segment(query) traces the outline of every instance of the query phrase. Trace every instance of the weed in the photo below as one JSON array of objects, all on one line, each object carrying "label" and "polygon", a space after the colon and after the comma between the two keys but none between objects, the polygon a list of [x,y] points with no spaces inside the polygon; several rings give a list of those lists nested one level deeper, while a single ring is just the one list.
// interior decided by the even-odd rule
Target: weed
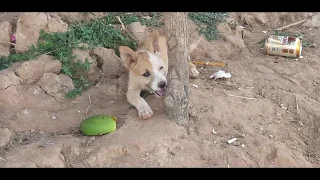
[{"label": "weed", "polygon": [[216,27],[219,22],[221,22],[221,21],[226,14],[225,12],[191,12],[189,13],[188,14],[189,18],[195,22],[195,23],[201,27],[202,27],[200,30],[200,34],[204,34],[206,36],[207,40],[214,40],[218,38],[218,32]]}]

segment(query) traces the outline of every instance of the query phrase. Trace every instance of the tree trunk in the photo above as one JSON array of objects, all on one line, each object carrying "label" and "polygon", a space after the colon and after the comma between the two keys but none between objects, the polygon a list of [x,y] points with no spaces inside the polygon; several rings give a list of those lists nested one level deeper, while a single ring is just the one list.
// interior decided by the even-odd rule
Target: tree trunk
[{"label": "tree trunk", "polygon": [[167,95],[164,99],[165,108],[165,112],[169,119],[175,122],[180,125],[186,125],[189,121],[189,99],[188,95],[189,91],[189,71],[188,58],[188,54],[187,27],[187,17],[185,12],[168,12],[164,14],[166,30],[166,34],[168,49],[168,57],[169,61],[168,64],[169,68],[168,73],[168,78]]}]

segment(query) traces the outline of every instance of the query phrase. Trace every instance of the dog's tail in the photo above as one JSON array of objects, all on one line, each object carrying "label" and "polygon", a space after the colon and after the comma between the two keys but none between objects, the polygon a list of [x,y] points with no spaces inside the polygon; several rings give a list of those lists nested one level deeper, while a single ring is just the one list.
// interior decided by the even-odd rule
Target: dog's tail
[{"label": "dog's tail", "polygon": [[190,45],[188,51],[189,49],[189,54],[191,54],[193,50],[195,50],[199,44],[203,37],[204,36],[200,36],[200,38],[196,41],[194,42]]}]

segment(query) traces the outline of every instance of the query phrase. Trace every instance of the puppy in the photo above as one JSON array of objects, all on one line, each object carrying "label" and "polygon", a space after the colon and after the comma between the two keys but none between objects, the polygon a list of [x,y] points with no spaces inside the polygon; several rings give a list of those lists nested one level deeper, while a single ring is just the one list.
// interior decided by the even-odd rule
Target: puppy
[{"label": "puppy", "polygon": [[[135,52],[127,46],[119,46],[120,57],[123,62],[125,67],[129,70],[129,75],[128,90],[126,95],[128,102],[134,106],[138,110],[139,118],[143,119],[147,119],[153,116],[153,112],[147,103],[140,95],[141,91],[144,90],[154,92],[157,96],[161,97],[165,96],[167,83],[168,64],[168,60],[166,38],[163,36],[159,36],[157,30],[153,30],[148,36],[145,41],[143,41],[137,51]],[[191,78],[196,78],[199,74],[194,64],[189,61],[189,65],[190,75]],[[189,48],[189,54],[197,45],[201,41],[201,37],[196,44],[192,44]]]}]

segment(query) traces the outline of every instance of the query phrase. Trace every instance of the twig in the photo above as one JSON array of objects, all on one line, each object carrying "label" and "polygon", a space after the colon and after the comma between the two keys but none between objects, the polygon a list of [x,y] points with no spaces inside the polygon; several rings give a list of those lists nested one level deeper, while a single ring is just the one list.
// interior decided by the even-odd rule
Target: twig
[{"label": "twig", "polygon": [[306,20],[303,20],[293,23],[287,25],[276,29],[275,30],[279,31],[290,27],[293,26],[297,25],[304,22],[308,21],[308,19],[304,19]]},{"label": "twig", "polygon": [[126,30],[126,29],[119,16],[116,16],[122,27],[122,30]]},{"label": "twig", "polygon": [[88,99],[89,97],[89,105],[86,110],[86,117],[88,117],[88,111],[90,107],[95,105],[95,103],[100,99],[96,99],[92,105],[90,93]]},{"label": "twig", "polygon": [[88,111],[91,106],[91,99],[90,92],[88,96],[89,101],[89,105],[86,110],[86,118],[87,116]]},{"label": "twig", "polygon": [[246,97],[242,96],[232,95],[227,94],[228,96],[241,98],[253,100],[257,100],[257,98]]},{"label": "twig", "polygon": [[36,80],[38,78],[34,78],[36,79],[33,79],[28,82],[27,83],[24,87],[20,93],[21,95],[22,93],[25,89],[27,86],[28,85],[32,82]]},{"label": "twig", "polygon": [[297,113],[296,111],[297,115],[297,119],[299,116],[299,109],[298,102],[297,95],[295,95],[296,107],[296,109]]},{"label": "twig", "polygon": [[53,50],[48,52],[41,55],[38,59],[40,59],[42,56],[47,55],[53,52],[59,50],[57,49],[55,50]]},{"label": "twig", "polygon": [[29,49],[27,48],[29,47],[21,45],[17,45],[13,43],[5,41],[0,41],[0,43],[5,43],[15,46],[20,46],[21,47]]},{"label": "twig", "polygon": [[0,156],[0,160],[2,160],[6,162],[6,158],[5,160],[4,158]]}]

